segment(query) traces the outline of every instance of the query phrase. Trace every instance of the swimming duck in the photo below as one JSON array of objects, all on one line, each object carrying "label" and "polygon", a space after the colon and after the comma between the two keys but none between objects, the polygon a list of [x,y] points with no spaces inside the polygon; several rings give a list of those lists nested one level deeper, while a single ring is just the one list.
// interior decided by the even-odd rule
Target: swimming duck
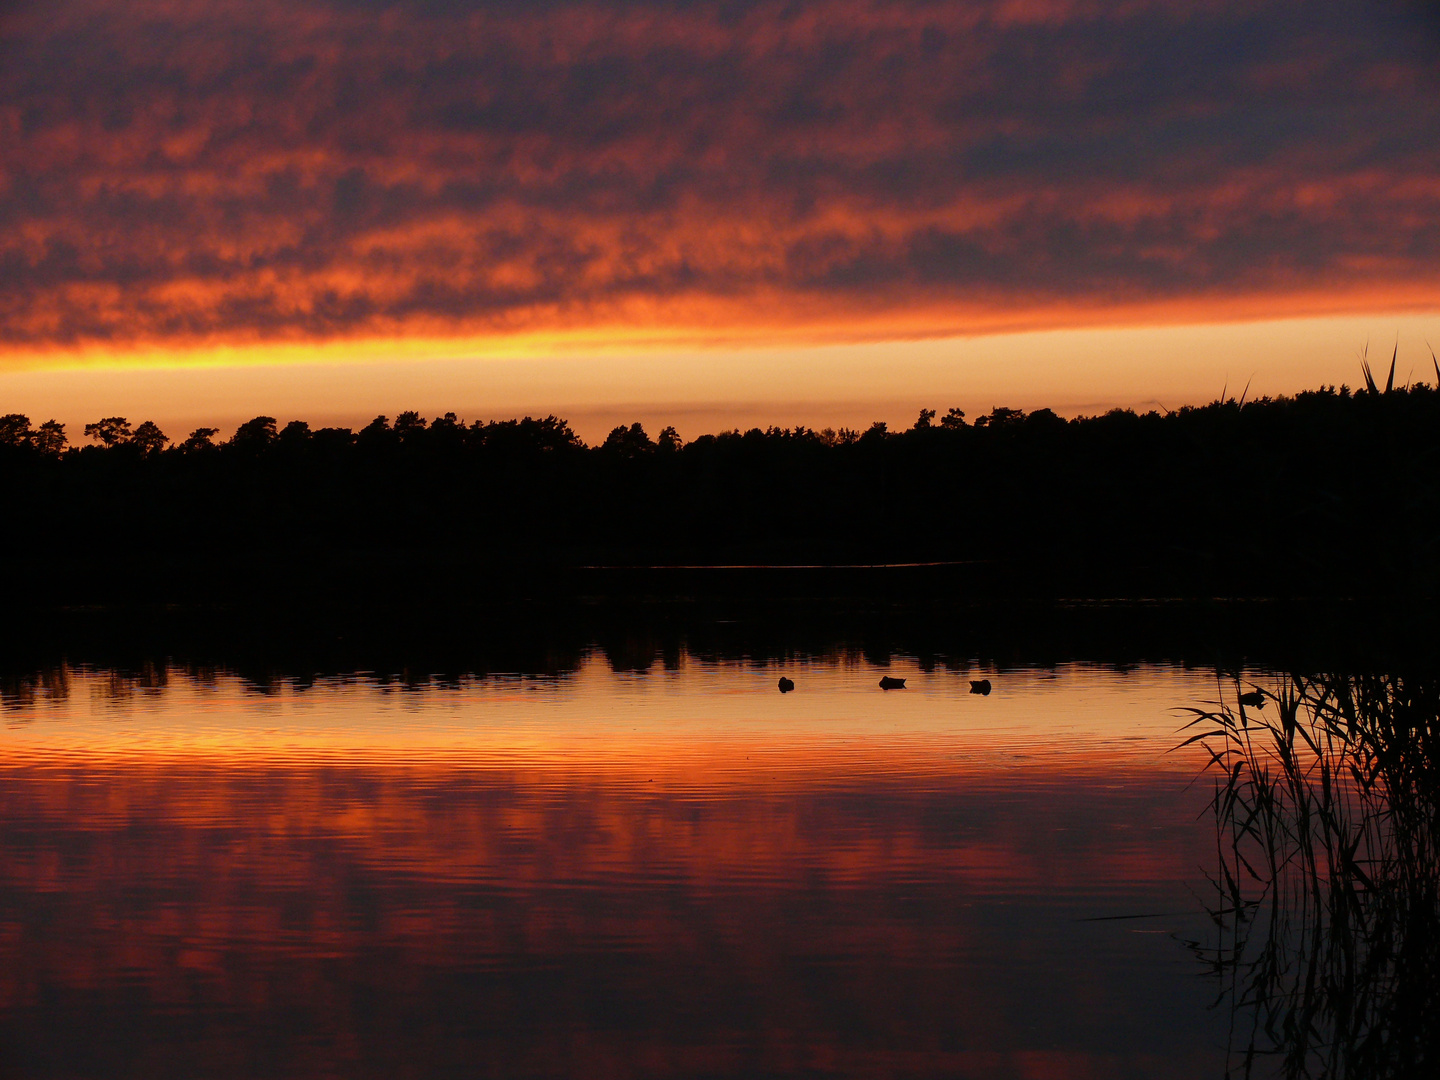
[{"label": "swimming duck", "polygon": [[879,683],[880,688],[887,690],[894,689],[904,689],[906,680],[903,678],[893,678],[889,676],[883,676]]},{"label": "swimming duck", "polygon": [[779,678],[778,686],[780,693],[787,693],[795,689],[795,683],[789,678],[783,676]]}]

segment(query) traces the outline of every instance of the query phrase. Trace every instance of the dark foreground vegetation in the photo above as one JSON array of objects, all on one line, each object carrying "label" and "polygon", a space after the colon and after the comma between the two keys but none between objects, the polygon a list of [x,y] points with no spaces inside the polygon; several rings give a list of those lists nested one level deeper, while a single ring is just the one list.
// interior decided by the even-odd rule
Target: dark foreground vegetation
[{"label": "dark foreground vegetation", "polygon": [[1196,712],[1191,743],[1207,748],[1216,780],[1212,805],[1217,835],[1213,940],[1194,944],[1217,978],[1234,1014],[1229,1075],[1377,1079],[1433,1076],[1440,1062],[1440,689],[1433,663],[1410,673],[1296,673],[1269,690],[1254,688]]},{"label": "dark foreground vegetation", "polygon": [[[589,448],[557,417],[464,424],[451,414],[429,421],[411,412],[354,431],[255,418],[222,442],[210,428],[173,442],[153,424],[107,418],[85,428],[86,445],[72,446],[62,426],[15,415],[0,418],[0,492],[7,520],[0,541],[6,597],[61,603],[241,599],[263,591],[292,596],[387,594],[471,599],[547,594],[843,593],[872,587],[877,573],[845,566],[906,563],[959,564],[888,572],[886,587],[922,593],[1047,597],[1174,596],[1429,596],[1436,592],[1440,481],[1440,393],[1425,385],[1383,390],[1372,385],[1357,392],[1329,387],[1290,398],[1219,402],[1163,414],[1122,411],[1066,421],[1049,411],[998,410],[974,420],[927,411],[906,431],[776,429],[706,435],[686,444],[668,427],[654,440],[636,423]],[[749,570],[674,569],[758,564],[829,569]]]}]

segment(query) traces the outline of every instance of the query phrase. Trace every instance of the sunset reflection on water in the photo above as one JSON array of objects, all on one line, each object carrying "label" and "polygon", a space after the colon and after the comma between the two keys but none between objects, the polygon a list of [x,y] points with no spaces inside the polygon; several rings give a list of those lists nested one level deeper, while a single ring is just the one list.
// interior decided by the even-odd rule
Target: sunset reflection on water
[{"label": "sunset reflection on water", "polygon": [[[141,672],[54,671],[6,689],[0,734],[0,1067],[17,1076],[588,1076],[941,1075],[1034,1077],[1215,1075],[1224,1039],[1183,941],[1203,914],[1193,897],[1212,843],[1193,757],[1173,753],[1179,705],[1214,695],[1214,675],[1170,668],[991,671],[992,695],[969,695],[971,671],[831,657],[786,665],[705,662],[681,653],[667,666],[624,672],[595,652],[563,675],[384,681],[368,674],[259,687],[232,674],[157,667]],[[908,679],[906,691],[878,690],[881,671]],[[800,688],[782,697],[774,687],[782,669]]]}]

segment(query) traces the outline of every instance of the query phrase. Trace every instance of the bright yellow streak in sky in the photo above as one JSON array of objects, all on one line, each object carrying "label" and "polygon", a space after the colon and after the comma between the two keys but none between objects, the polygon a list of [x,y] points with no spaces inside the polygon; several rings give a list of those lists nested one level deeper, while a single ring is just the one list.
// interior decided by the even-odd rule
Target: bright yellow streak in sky
[{"label": "bright yellow streak in sky", "polygon": [[651,433],[673,423],[685,438],[736,426],[861,426],[884,419],[894,428],[909,426],[919,409],[961,407],[973,418],[997,406],[1052,409],[1066,416],[1118,408],[1171,408],[1213,400],[1227,387],[1237,397],[1248,382],[1250,396],[1288,394],[1327,383],[1361,383],[1359,358],[1368,341],[1372,367],[1385,371],[1398,336],[1397,380],[1436,381],[1428,342],[1440,346],[1440,311],[1193,325],[1064,329],[865,344],[681,347],[635,338],[562,342],[511,338],[491,344],[433,340],[240,347],[148,356],[50,355],[46,365],[7,361],[0,373],[0,411],[63,421],[77,442],[84,424],[107,414],[154,420],[174,439],[201,425],[227,430],[257,414],[351,427],[410,408],[428,417],[452,410],[468,421],[557,413],[592,443],[616,424],[641,420]]}]

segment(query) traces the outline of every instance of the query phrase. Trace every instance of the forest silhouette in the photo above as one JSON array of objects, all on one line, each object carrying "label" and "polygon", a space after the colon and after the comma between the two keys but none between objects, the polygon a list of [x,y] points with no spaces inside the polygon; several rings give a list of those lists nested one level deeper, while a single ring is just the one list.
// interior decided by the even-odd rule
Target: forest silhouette
[{"label": "forest silhouette", "polygon": [[[172,441],[154,423],[109,416],[85,427],[84,445],[71,445],[61,424],[0,416],[0,484],[9,523],[2,540],[8,594],[53,602],[182,601],[378,589],[477,598],[551,591],[845,590],[879,564],[946,564],[891,572],[902,589],[1019,597],[1266,596],[1429,596],[1436,592],[1440,481],[1440,392],[1426,384],[1378,387],[1367,371],[1365,389],[1324,387],[1289,397],[1221,401],[1164,413],[1125,411],[1067,420],[1051,412],[998,408],[969,422],[959,410],[923,411],[908,430],[776,428],[723,432],[685,441],[669,426],[653,438],[638,424],[617,427],[593,448],[556,416],[463,424],[452,412],[428,421],[413,411],[376,419],[357,431],[255,417],[223,441],[212,427]],[[812,567],[755,573],[699,567]]]}]

